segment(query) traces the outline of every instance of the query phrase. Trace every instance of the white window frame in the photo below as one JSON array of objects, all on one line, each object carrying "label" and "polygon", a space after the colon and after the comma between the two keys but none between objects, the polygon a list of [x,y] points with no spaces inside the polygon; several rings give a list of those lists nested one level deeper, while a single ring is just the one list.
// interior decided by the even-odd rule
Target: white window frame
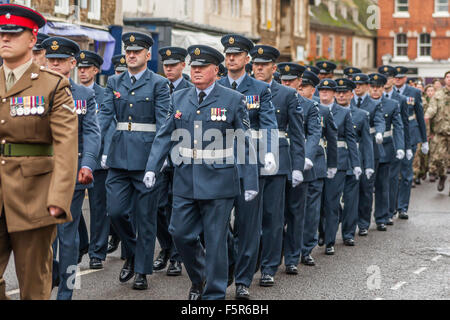
[{"label": "white window frame", "polygon": [[399,3],[400,0],[395,0],[394,7],[395,5],[393,17],[396,18],[410,18],[409,7],[410,5],[409,0],[405,0],[408,1],[407,4],[408,11],[400,11],[399,8],[401,5],[403,8],[404,4]]},{"label": "white window frame", "polygon": [[[89,4],[88,19],[95,20],[100,20],[101,18],[101,0],[90,0]],[[93,11],[90,10],[93,9]]]},{"label": "white window frame", "polygon": [[[427,33],[422,33],[418,35],[417,57],[416,61],[430,62],[433,60],[432,57],[432,51],[431,53],[432,47],[432,38],[431,34]],[[421,35],[423,35],[428,34],[430,40],[429,44],[423,44],[421,41]],[[421,48],[430,48],[430,54],[428,55],[421,55]]]},{"label": "white window frame", "polygon": [[[408,38],[407,33],[396,33],[394,37],[394,56],[393,61],[396,62],[407,62],[409,61],[408,54],[408,42],[409,42]],[[402,44],[401,47],[405,47],[406,49],[406,55],[398,55],[397,53],[397,49],[399,45],[397,42],[397,37],[402,34],[405,35],[406,39],[406,44]]]},{"label": "white window frame", "polygon": [[329,38],[329,46],[328,55],[329,59],[334,60],[335,58],[335,53],[336,43],[335,39],[336,40],[334,35],[330,35]]},{"label": "white window frame", "polygon": [[[274,14],[275,10],[274,9],[274,4],[277,2],[274,0],[261,0],[261,28],[265,30],[274,30]],[[269,20],[271,23],[270,28],[268,28],[268,24]]]},{"label": "white window frame", "polygon": [[55,13],[57,13],[67,15],[69,14],[69,0],[59,0],[60,2],[60,6],[56,5],[56,1],[55,0],[55,5],[54,9]]},{"label": "white window frame", "polygon": [[346,59],[347,53],[347,38],[343,36],[342,38],[341,36],[341,59]]},{"label": "white window frame", "polygon": [[220,4],[221,6],[220,0],[212,0],[213,10],[212,9],[213,14],[219,15],[220,13]]},{"label": "white window frame", "polygon": [[231,17],[238,18],[240,17],[241,10],[240,5],[240,0],[230,0],[230,13]]},{"label": "white window frame", "polygon": [[31,0],[15,0],[14,3],[15,4],[23,5],[24,6],[31,7]]},{"label": "white window frame", "polygon": [[[317,33],[316,36],[316,57],[322,57],[323,55],[323,38],[321,34]],[[320,41],[317,40],[321,39],[320,40]],[[318,44],[319,42],[319,46]],[[318,51],[319,49],[319,53]]]},{"label": "white window frame", "polygon": [[439,10],[439,6],[443,4],[439,2],[443,0],[434,0],[435,5],[434,8],[434,12],[432,16],[432,17],[437,18],[445,18],[450,17],[450,14],[448,9],[450,5],[448,0],[446,0],[447,2],[447,11],[443,10]]},{"label": "white window frame", "polygon": [[297,34],[303,36],[305,33],[305,20],[307,20],[303,17],[305,16],[304,10],[305,12],[304,0],[296,0],[295,3],[296,8],[295,9],[294,13],[295,21],[295,29]]}]

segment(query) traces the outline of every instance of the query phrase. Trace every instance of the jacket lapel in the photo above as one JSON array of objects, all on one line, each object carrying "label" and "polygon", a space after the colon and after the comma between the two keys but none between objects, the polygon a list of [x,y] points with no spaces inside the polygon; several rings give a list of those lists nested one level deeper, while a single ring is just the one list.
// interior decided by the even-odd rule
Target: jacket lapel
[{"label": "jacket lapel", "polygon": [[[146,83],[150,83],[151,81],[151,74],[149,70],[147,69],[143,75],[142,75],[140,79],[136,81],[136,82],[132,87],[133,90],[136,90],[141,87],[145,85]],[[131,80],[130,78],[130,82],[131,84]]]},{"label": "jacket lapel", "polygon": [[244,94],[248,91],[250,90],[251,85],[250,81],[250,77],[246,74],[243,80],[240,85],[239,85],[237,89],[240,93]]},{"label": "jacket lapel", "polygon": [[272,98],[272,99],[278,94],[280,86],[274,79],[272,82],[271,88]]},{"label": "jacket lapel", "polygon": [[4,97],[6,93],[6,81],[4,73],[4,68],[2,65],[0,68],[0,97]]},{"label": "jacket lapel", "polygon": [[215,84],[213,89],[208,95],[206,98],[199,107],[202,108],[207,106],[217,101],[219,97],[219,93],[218,86],[219,85]]}]

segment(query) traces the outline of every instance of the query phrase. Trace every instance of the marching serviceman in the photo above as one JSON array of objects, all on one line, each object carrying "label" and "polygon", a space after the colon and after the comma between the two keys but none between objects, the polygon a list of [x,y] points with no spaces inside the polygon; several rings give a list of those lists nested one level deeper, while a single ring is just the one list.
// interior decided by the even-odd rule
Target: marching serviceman
[{"label": "marching serviceman", "polygon": [[[48,68],[53,71],[58,72],[69,79],[76,112],[78,116],[78,156],[79,172],[71,207],[73,221],[58,226],[57,238],[54,244],[54,251],[55,260],[53,272],[59,284],[57,300],[71,300],[73,292],[79,255],[80,238],[78,233],[79,225],[82,214],[82,207],[86,190],[92,188],[94,179],[93,172],[96,167],[101,144],[100,130],[96,115],[96,103],[94,91],[83,86],[76,84],[70,77],[70,73],[76,66],[76,56],[80,50],[78,44],[70,39],[59,37],[50,37],[43,41],[42,46],[45,48]],[[59,246],[59,251],[57,256],[56,251]]]},{"label": "marching serviceman", "polygon": [[[295,189],[289,182],[286,186],[286,199],[285,218],[286,230],[284,240],[284,261],[286,268],[286,273],[294,275],[298,274],[298,264],[302,256],[303,247],[304,229],[310,227],[305,225],[305,218],[307,214],[307,200],[309,184],[316,179],[315,161],[322,132],[319,114],[318,103],[298,95],[299,104],[303,111],[304,120],[303,124],[305,139],[305,164],[303,172],[304,180],[302,184]],[[297,91],[303,82],[301,77],[306,68],[296,63],[281,63],[278,65],[281,75],[281,80],[283,85],[289,86]]]},{"label": "marching serviceman", "polygon": [[[338,67],[333,63],[329,61],[320,61],[316,63],[316,70],[313,69],[309,70],[315,72],[318,76],[320,80],[329,79],[333,79],[334,75],[334,70]],[[314,94],[314,96],[319,98],[319,92],[317,89]]]},{"label": "marching serviceman", "polygon": [[344,75],[350,80],[352,80],[354,74],[361,73],[363,72],[358,68],[354,67],[348,67],[343,70]]},{"label": "marching serviceman", "polygon": [[[249,53],[255,45],[248,39],[239,35],[225,35],[221,40],[225,50],[225,59],[228,75],[217,82],[219,84],[237,91],[245,95],[247,107],[249,114],[253,143],[257,149],[259,169],[259,193],[253,201],[246,202],[243,194],[237,196],[235,200],[235,212],[234,233],[237,251],[229,260],[231,272],[234,268],[236,288],[236,299],[249,299],[250,295],[248,289],[251,283],[256,269],[262,229],[262,212],[264,188],[266,177],[275,173],[277,169],[274,153],[278,148],[271,149],[278,144],[278,128],[274,108],[271,102],[271,92],[268,84],[250,77],[245,71],[245,67],[249,60]],[[245,167],[238,167],[241,179],[246,176]],[[259,52],[264,53],[264,49],[260,48]],[[266,61],[265,58],[259,61]],[[273,134],[277,135],[272,139]]]},{"label": "marching serviceman", "polygon": [[390,189],[389,185],[390,167],[391,162],[396,158],[400,160],[405,157],[405,142],[403,128],[403,122],[400,113],[399,103],[394,100],[386,98],[383,93],[387,78],[381,74],[375,73],[369,75],[370,81],[370,86],[369,90],[371,99],[377,103],[381,103],[384,115],[384,119],[386,124],[385,132],[383,134],[383,143],[384,153],[380,156],[379,163],[376,169],[375,186],[375,221],[377,225],[377,230],[381,231],[385,231],[390,218],[389,213],[389,193]]},{"label": "marching serviceman", "polygon": [[43,41],[49,37],[48,35],[42,33],[38,33],[37,36],[37,41],[32,51],[33,57],[33,62],[39,66],[43,66],[46,67],[46,63],[47,63],[45,55],[46,54],[45,50],[41,45]]},{"label": "marching serviceman", "polygon": [[[153,44],[153,39],[146,34],[134,32],[122,34],[122,40],[125,46],[128,71],[116,76],[109,78],[104,100],[99,113],[99,118],[102,134],[106,132],[113,118],[117,118],[117,125],[106,161],[106,165],[110,168],[106,182],[107,194],[107,210],[115,229],[124,245],[126,259],[118,280],[123,283],[129,281],[136,272],[133,289],[144,290],[148,288],[146,275],[152,274],[154,249],[156,238],[156,224],[158,193],[158,188],[151,190],[147,189],[143,182],[146,164],[156,132],[164,122],[169,108],[169,87],[166,79],[154,73],[147,68],[147,63],[151,58],[150,48]],[[133,205],[136,229],[136,233],[130,220],[128,206],[133,196]]]},{"label": "marching serviceman", "polygon": [[14,254],[16,273],[19,279],[20,299],[50,299],[52,285],[52,244],[56,235],[56,225],[71,221],[72,217],[70,208],[76,180],[78,159],[77,134],[78,124],[68,78],[39,66],[32,62],[32,50],[37,40],[38,29],[44,26],[46,21],[42,15],[27,7],[11,4],[1,4],[0,9],[0,54],[4,63],[0,70],[0,124],[0,131],[2,138],[0,152],[1,203],[0,224],[0,299],[7,299],[3,276],[12,251]]},{"label": "marching serviceman", "polygon": [[[228,276],[227,235],[231,210],[236,196],[242,192],[246,201],[250,201],[257,195],[257,163],[251,166],[241,162],[245,157],[234,154],[235,132],[237,136],[237,150],[241,149],[244,137],[246,151],[253,150],[251,158],[256,159],[249,135],[242,136],[250,127],[245,97],[237,92],[221,86],[216,80],[219,65],[224,59],[222,54],[211,47],[200,45],[189,47],[188,51],[191,58],[191,78],[195,88],[183,90],[174,93],[171,99],[171,108],[165,123],[156,136],[146,168],[145,183],[148,188],[154,187],[156,173],[160,170],[174,143],[171,138],[174,131],[183,129],[180,133],[183,141],[174,146],[171,155],[174,166],[173,195],[173,207],[170,230],[192,284],[189,294],[189,300],[198,300],[225,299]],[[247,169],[243,171],[249,174],[250,168],[255,172],[249,177],[244,177],[242,190],[235,158]],[[200,233],[204,233],[204,248],[199,238]],[[206,134],[210,136],[206,141],[201,140]],[[214,132],[214,141],[210,142],[212,132]]]},{"label": "marching serviceman", "polygon": [[[260,286],[268,287],[274,285],[274,276],[278,268],[282,251],[284,227],[285,223],[285,200],[288,192],[288,198],[295,198],[297,202],[295,206],[286,209],[290,214],[287,226],[289,235],[285,241],[285,253],[288,246],[293,247],[297,254],[297,261],[289,264],[297,266],[300,259],[304,214],[307,186],[303,187],[302,183],[304,179],[303,170],[312,168],[312,161],[308,159],[308,166],[305,165],[305,137],[303,123],[303,110],[296,89],[286,87],[273,80],[273,74],[277,69],[276,61],[281,53],[276,48],[257,44],[250,52],[253,60],[253,73],[256,79],[269,83],[272,95],[272,103],[276,111],[279,133],[279,168],[275,174],[266,178],[263,200],[262,235],[261,242],[261,273]],[[290,206],[292,202],[288,202],[286,206]],[[286,189],[286,183],[290,184]],[[318,126],[318,116],[316,122]]]}]

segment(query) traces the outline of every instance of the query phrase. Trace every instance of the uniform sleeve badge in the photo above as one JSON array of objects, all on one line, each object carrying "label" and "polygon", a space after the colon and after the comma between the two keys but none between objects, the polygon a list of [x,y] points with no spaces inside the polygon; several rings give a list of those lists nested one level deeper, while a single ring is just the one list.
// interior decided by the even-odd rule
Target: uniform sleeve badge
[{"label": "uniform sleeve badge", "polygon": [[72,95],[71,91],[69,87],[65,87],[64,89],[66,93],[68,96],[72,96]]}]

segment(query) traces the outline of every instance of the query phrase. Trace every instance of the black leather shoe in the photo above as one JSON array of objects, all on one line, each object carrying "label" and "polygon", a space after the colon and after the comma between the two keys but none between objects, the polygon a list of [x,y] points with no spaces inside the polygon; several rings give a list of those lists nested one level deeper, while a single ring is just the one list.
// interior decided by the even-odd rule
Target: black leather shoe
[{"label": "black leather shoe", "polygon": [[84,255],[88,253],[89,249],[88,245],[87,247],[84,248],[79,250],[78,264],[80,264]]},{"label": "black leather shoe", "polygon": [[166,274],[169,276],[180,276],[182,273],[182,267],[181,262],[175,261],[173,262],[171,261],[168,268],[167,269]]},{"label": "black leather shoe", "polygon": [[380,231],[387,231],[387,228],[385,224],[380,224],[378,225],[377,226],[377,230]]},{"label": "black leather shoe", "polygon": [[188,300],[201,300],[203,291],[204,283],[200,284],[196,284],[198,285],[192,284],[192,285],[189,292]]},{"label": "black leather shoe", "polygon": [[324,237],[319,235],[318,243],[319,247],[322,247],[325,243]]},{"label": "black leather shoe", "polygon": [[130,280],[134,275],[134,257],[127,259],[124,264],[119,276],[119,281],[122,283],[124,283]]},{"label": "black leather shoe", "polygon": [[391,226],[394,225],[394,222],[392,218],[388,218],[388,220],[386,224],[387,225]]},{"label": "black leather shoe", "polygon": [[167,250],[161,250],[156,260],[154,261],[153,266],[153,270],[155,271],[159,271],[164,269],[167,265],[167,263],[170,257],[169,256],[169,251]]},{"label": "black leather shoe", "polygon": [[52,276],[52,289],[56,287],[59,287],[60,281],[59,275],[55,275],[57,276],[54,278]]},{"label": "black leather shoe", "polygon": [[325,252],[326,255],[334,255],[335,253],[335,251],[334,246],[330,245],[332,246],[327,246]]},{"label": "black leather shoe", "polygon": [[235,265],[233,264],[231,265],[229,265],[228,272],[228,280],[227,287],[231,286],[231,285],[234,281],[234,275]]},{"label": "black leather shoe", "polygon": [[368,230],[366,229],[360,229],[359,232],[359,236],[367,236],[368,234]]},{"label": "black leather shoe", "polygon": [[120,242],[120,238],[119,238],[115,236],[111,236],[110,241],[109,239],[107,250],[107,254],[113,253],[114,252],[118,249]]},{"label": "black leather shoe", "polygon": [[250,295],[247,287],[243,285],[237,285],[236,288],[236,292],[235,299],[240,300],[250,300]]},{"label": "black leather shoe", "polygon": [[292,275],[296,275],[298,274],[298,270],[297,266],[293,265],[287,265],[285,270],[286,274]]},{"label": "black leather shoe", "polygon": [[263,287],[270,287],[274,285],[274,280],[273,276],[272,276],[268,274],[263,273],[260,279],[259,285]]},{"label": "black leather shoe", "polygon": [[407,212],[399,212],[398,218],[404,220],[408,220],[409,218],[409,216],[405,213]]},{"label": "black leather shoe", "polygon": [[421,185],[421,181],[420,177],[416,177],[418,178],[415,178],[415,184],[417,185]]},{"label": "black leather shoe", "polygon": [[145,290],[149,287],[148,286],[146,275],[138,273],[137,272],[134,280],[133,289],[136,290]]},{"label": "black leather shoe", "polygon": [[344,245],[347,246],[355,246],[355,242],[354,239],[345,239],[344,241]]},{"label": "black leather shoe", "polygon": [[442,192],[445,188],[445,182],[447,178],[446,176],[440,176],[439,178],[439,182],[437,188],[438,192]]},{"label": "black leather shoe", "polygon": [[89,265],[90,269],[98,270],[103,268],[102,260],[94,257],[95,258],[91,258],[90,261]]},{"label": "black leather shoe", "polygon": [[301,261],[304,265],[309,266],[315,266],[315,262],[311,255],[307,255],[309,256],[303,256],[301,257]]}]

